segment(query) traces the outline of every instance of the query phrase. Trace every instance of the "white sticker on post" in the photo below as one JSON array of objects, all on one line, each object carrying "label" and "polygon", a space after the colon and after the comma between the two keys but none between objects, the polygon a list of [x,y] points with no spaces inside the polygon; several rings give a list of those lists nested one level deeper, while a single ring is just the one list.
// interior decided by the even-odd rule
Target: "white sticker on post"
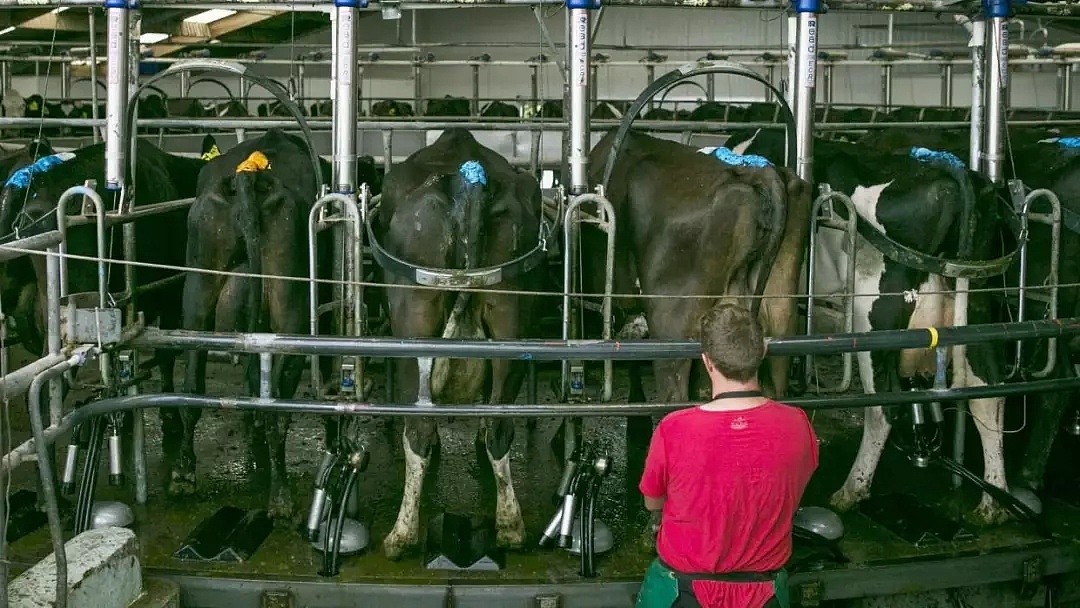
[{"label": "white sticker on post", "polygon": [[1002,36],[1000,54],[1000,70],[1001,86],[1004,90],[1008,85],[1009,73],[1009,34],[1007,26],[1000,29]]},{"label": "white sticker on post", "polygon": [[807,24],[807,37],[806,48],[807,52],[806,65],[806,76],[804,88],[814,88],[816,85],[816,59],[817,53],[816,49],[817,37],[817,19],[815,14],[811,13],[808,17]]},{"label": "white sticker on post", "polygon": [[588,80],[588,56],[587,51],[589,31],[589,16],[587,10],[578,10],[576,13],[576,20],[574,24],[573,55],[574,65],[573,67],[576,78],[575,84],[578,86],[587,86]]}]

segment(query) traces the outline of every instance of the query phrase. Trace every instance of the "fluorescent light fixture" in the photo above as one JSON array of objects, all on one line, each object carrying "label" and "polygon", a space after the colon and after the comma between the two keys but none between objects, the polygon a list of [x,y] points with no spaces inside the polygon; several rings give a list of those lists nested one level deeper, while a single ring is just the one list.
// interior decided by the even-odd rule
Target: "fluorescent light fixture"
[{"label": "fluorescent light fixture", "polygon": [[59,14],[63,12],[68,10],[70,7],[59,7],[51,11],[54,14]]},{"label": "fluorescent light fixture", "polygon": [[165,33],[157,33],[151,32],[141,34],[139,41],[142,44],[154,44],[167,39],[171,36]]},{"label": "fluorescent light fixture", "polygon": [[14,31],[16,29],[14,26],[10,26],[2,30],[0,30],[0,36],[5,35],[9,33]]},{"label": "fluorescent light fixture", "polygon": [[182,21],[189,23],[206,24],[211,23],[232,15],[236,14],[237,10],[219,9],[210,9],[186,18]]}]

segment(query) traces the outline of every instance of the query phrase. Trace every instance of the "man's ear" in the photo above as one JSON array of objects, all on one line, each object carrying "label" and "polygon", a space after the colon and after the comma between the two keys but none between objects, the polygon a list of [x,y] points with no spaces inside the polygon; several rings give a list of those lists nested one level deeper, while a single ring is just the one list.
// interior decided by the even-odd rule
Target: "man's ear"
[{"label": "man's ear", "polygon": [[704,364],[707,371],[712,372],[713,370],[713,366],[707,355],[705,353],[701,353],[701,358]]}]

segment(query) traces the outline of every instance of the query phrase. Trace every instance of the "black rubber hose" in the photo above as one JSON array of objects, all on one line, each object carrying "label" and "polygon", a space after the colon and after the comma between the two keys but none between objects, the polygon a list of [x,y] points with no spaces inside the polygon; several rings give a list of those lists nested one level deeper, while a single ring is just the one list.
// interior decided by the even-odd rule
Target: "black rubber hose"
[{"label": "black rubber hose", "polygon": [[55,608],[67,608],[67,563],[62,524],[60,518],[54,477],[48,453],[49,447],[45,440],[40,404],[40,394],[45,380],[61,374],[72,366],[69,362],[64,361],[40,374],[31,384],[29,413],[32,432],[44,497],[48,523],[53,545],[56,567],[56,587]]},{"label": "black rubber hose", "polygon": [[103,432],[102,417],[97,417],[91,422],[89,443],[86,453],[86,458],[84,462],[83,475],[79,485],[79,489],[76,506],[74,529],[74,534],[78,535],[90,528],[92,521],[92,511],[93,499],[95,491],[97,470],[99,463],[101,441]]},{"label": "black rubber hose", "polygon": [[[329,520],[337,509],[345,508],[341,505],[344,503],[342,490],[345,464],[338,462],[333,466],[327,480],[326,489],[327,511],[329,515],[327,519],[326,528],[321,538],[323,563],[322,569],[317,573],[321,576],[330,577],[335,575],[332,569],[332,561],[330,556],[333,548],[332,538],[334,534]],[[320,514],[320,530],[322,530],[322,518]]]},{"label": "black rubber hose", "polygon": [[342,499],[338,508],[336,520],[332,538],[333,546],[330,556],[331,562],[330,576],[336,576],[339,572],[339,562],[340,546],[345,517],[347,510],[349,496],[358,476],[358,469],[350,467],[346,480],[342,494]]}]

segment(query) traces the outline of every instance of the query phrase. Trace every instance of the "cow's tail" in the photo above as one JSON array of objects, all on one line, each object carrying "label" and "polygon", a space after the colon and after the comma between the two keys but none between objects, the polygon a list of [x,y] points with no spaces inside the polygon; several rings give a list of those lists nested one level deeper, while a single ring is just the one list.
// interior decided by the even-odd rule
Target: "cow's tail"
[{"label": "cow's tail", "polygon": [[234,181],[238,206],[236,210],[236,221],[244,242],[249,271],[253,275],[248,293],[248,332],[262,332],[265,317],[263,303],[264,286],[262,277],[261,252],[262,246],[261,239],[260,212],[254,186],[256,176],[255,172],[238,172],[234,177]]},{"label": "cow's tail", "polygon": [[754,290],[750,308],[752,315],[757,316],[760,310],[762,299],[772,267],[778,254],[786,226],[787,208],[785,190],[779,177],[776,181],[777,187],[772,189],[767,185],[755,185],[754,189],[760,199],[758,232],[762,244],[756,272],[750,280]]},{"label": "cow's tail", "polygon": [[954,179],[960,187],[962,207],[960,215],[958,254],[958,259],[971,259],[974,245],[974,228],[975,198],[973,185],[966,169],[946,163],[940,164]]}]

